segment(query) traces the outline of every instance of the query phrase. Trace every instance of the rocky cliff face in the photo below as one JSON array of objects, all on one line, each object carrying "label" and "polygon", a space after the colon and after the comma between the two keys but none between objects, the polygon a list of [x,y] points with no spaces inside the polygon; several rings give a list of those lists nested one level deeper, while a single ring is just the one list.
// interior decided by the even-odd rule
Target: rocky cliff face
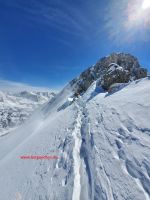
[{"label": "rocky cliff face", "polygon": [[137,58],[129,54],[121,53],[114,53],[109,56],[105,57],[101,59],[93,66],[89,68],[81,74],[78,78],[71,81],[70,83],[73,87],[76,95],[80,94],[86,91],[89,87],[94,81],[97,81],[98,86],[100,86],[105,90],[109,90],[109,88],[112,84],[117,83],[128,83],[129,81],[136,80],[142,78],[147,77],[147,70],[141,67],[139,63]]}]

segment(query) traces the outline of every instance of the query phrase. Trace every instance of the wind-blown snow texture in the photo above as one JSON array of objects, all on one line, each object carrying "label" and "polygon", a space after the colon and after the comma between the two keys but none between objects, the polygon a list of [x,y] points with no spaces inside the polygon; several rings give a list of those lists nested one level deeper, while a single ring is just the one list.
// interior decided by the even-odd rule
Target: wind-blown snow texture
[{"label": "wind-blown snow texture", "polygon": [[[117,92],[110,94],[98,91],[95,81],[83,96],[71,101],[70,100],[73,93],[69,85],[50,102],[38,111],[23,125],[11,134],[0,138],[0,200],[10,200],[14,199],[31,200],[114,200],[150,200],[150,104],[150,80],[147,78],[132,82]],[[18,157],[22,155],[55,155],[59,156],[59,160],[22,160]]]}]

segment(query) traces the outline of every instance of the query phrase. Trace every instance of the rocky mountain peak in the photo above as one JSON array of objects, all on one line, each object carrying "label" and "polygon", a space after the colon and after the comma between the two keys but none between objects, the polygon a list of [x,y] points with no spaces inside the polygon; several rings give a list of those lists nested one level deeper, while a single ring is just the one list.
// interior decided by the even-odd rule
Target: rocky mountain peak
[{"label": "rocky mountain peak", "polygon": [[112,84],[117,83],[128,83],[129,81],[136,80],[142,78],[147,77],[147,71],[146,69],[141,67],[137,58],[132,55],[124,53],[112,53],[112,54],[106,57],[101,58],[97,63],[86,70],[77,78],[71,81],[70,84],[72,85],[76,95],[80,94],[86,91],[89,87],[94,81],[97,81],[97,84],[103,88],[105,90],[109,90],[109,88]]}]

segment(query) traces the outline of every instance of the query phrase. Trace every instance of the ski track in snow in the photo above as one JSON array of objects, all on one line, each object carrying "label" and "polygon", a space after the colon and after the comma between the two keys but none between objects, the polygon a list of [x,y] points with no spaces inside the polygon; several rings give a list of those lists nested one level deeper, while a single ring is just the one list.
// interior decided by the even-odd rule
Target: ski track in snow
[{"label": "ski track in snow", "polygon": [[74,184],[73,191],[72,200],[80,200],[81,187],[80,176],[81,159],[80,156],[81,140],[81,112],[79,107],[76,103],[76,106],[78,110],[78,114],[75,124],[75,128],[72,134],[74,141],[75,145],[74,143],[73,152],[74,168]]},{"label": "ski track in snow", "polygon": [[[81,101],[75,102],[75,105],[78,111],[77,118],[75,122],[75,127],[73,132],[72,135],[75,143],[73,149],[74,170],[74,184],[73,191],[72,200],[80,200],[81,196],[82,189],[81,184],[81,180],[82,178],[80,173],[81,169],[81,165],[82,159],[84,160],[86,171],[87,180],[92,183],[89,183],[88,192],[90,196],[86,195],[91,199],[94,199],[94,186],[93,184],[94,178],[91,174],[92,167],[93,167],[90,162],[89,158],[87,158],[87,155],[85,157],[81,157],[82,149],[86,150],[86,154],[91,154],[92,156],[92,149],[90,149],[90,147],[92,140],[90,130],[90,118],[86,105],[83,101],[79,100]],[[108,200],[113,200],[116,198],[113,193],[113,187],[109,175],[105,169],[105,168],[102,161],[101,160],[101,165],[103,169],[105,179],[107,183],[107,190],[104,192]],[[121,167],[126,176],[127,176],[131,177],[139,189],[144,194],[145,198],[145,200],[150,200],[148,193],[147,193],[144,188],[140,180],[141,179],[135,178],[129,173],[127,168],[125,164],[120,164],[123,166]],[[119,161],[117,162],[124,163],[122,160],[116,152],[112,147],[111,151],[112,157],[113,158]],[[98,122],[100,126],[104,126],[105,130],[109,131],[103,122],[103,112],[101,111],[100,119],[98,119]],[[105,139],[105,142],[108,142],[111,146],[111,140],[107,134],[102,134]],[[82,143],[82,139],[85,139],[86,147]],[[88,172],[89,168],[90,165],[90,172]],[[118,140],[119,142],[119,137]],[[81,146],[83,145],[84,147]]]}]

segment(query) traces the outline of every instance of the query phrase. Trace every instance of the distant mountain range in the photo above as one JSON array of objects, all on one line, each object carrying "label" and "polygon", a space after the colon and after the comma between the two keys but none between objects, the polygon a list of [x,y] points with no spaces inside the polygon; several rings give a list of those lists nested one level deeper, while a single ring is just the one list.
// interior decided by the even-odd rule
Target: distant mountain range
[{"label": "distant mountain range", "polygon": [[1,79],[0,82],[0,91],[9,92],[16,92],[27,91],[31,92],[32,91],[41,92],[39,91],[46,92],[54,92],[54,90],[51,90],[47,88],[41,87],[37,87],[22,83],[11,81]]},{"label": "distant mountain range", "polygon": [[[55,94],[51,92],[36,92],[26,91],[18,92],[12,91],[14,92],[8,92],[0,91],[0,136],[4,135],[4,134],[8,133],[16,128],[26,120],[32,113],[32,112],[43,104],[54,98]],[[12,89],[10,88],[9,88],[10,90]]]}]

